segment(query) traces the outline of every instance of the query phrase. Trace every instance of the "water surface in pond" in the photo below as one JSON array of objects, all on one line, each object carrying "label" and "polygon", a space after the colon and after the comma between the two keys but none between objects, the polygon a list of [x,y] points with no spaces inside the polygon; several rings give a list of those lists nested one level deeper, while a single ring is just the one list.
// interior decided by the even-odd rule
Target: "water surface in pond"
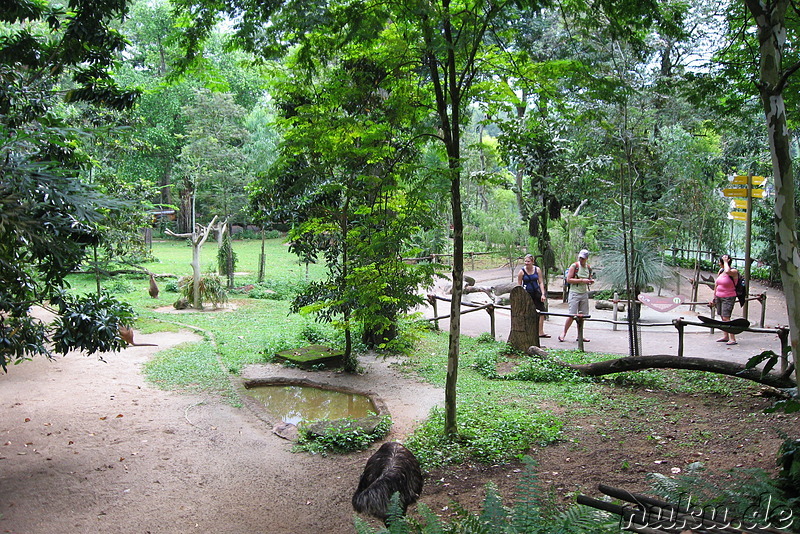
[{"label": "water surface in pond", "polygon": [[321,420],[332,420],[346,418],[362,418],[378,412],[370,398],[364,395],[341,392],[306,386],[267,385],[252,387],[245,392],[261,402],[269,413],[281,418],[285,422],[295,424],[302,422]]}]

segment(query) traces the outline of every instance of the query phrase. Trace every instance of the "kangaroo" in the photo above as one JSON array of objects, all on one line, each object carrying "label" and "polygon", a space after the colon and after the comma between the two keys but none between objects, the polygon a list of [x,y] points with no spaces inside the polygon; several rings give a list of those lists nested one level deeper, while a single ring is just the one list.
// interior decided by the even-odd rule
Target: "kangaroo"
[{"label": "kangaroo", "polygon": [[128,345],[133,346],[158,346],[157,344],[145,343],[134,343],[134,333],[133,329],[122,325],[121,324],[118,328],[119,337]]},{"label": "kangaroo", "polygon": [[149,293],[152,298],[157,298],[159,294],[159,289],[157,284],[155,280],[155,277],[153,273],[150,273],[149,289]]}]

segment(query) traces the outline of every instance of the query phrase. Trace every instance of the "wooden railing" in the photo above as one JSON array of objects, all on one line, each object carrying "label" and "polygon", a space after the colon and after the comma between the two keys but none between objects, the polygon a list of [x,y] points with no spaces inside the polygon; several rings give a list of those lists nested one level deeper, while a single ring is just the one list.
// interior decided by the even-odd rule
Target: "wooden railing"
[{"label": "wooden railing", "polygon": [[[534,312],[549,317],[569,317],[573,318],[577,327],[578,351],[585,351],[584,340],[584,330],[586,322],[595,322],[612,324],[615,330],[618,325],[628,325],[628,321],[619,321],[616,308],[612,319],[594,318],[590,315],[576,315],[552,312]],[[790,364],[789,359],[790,348],[788,327],[767,328],[759,327],[749,327],[741,330],[746,332],[777,335],[781,343],[780,364],[780,371],[784,373]],[[678,343],[677,356],[684,357],[684,335],[686,326],[694,326],[711,329],[711,333],[718,327],[710,324],[686,320],[681,317],[670,322],[658,323],[637,323],[637,326],[645,328],[654,327],[674,326],[678,334]],[[490,319],[490,332],[492,337],[496,339],[496,322],[495,309],[511,310],[511,306],[504,306],[491,303],[481,305],[462,301],[461,305],[469,309],[461,311],[461,315],[485,309]],[[439,327],[438,320],[450,318],[450,314],[439,315],[437,301],[452,303],[452,299],[429,294],[427,298],[433,309],[434,317],[427,319],[435,323],[437,330]],[[531,317],[529,321],[538,321],[538,317]],[[621,301],[617,298],[617,303],[627,301]]]}]

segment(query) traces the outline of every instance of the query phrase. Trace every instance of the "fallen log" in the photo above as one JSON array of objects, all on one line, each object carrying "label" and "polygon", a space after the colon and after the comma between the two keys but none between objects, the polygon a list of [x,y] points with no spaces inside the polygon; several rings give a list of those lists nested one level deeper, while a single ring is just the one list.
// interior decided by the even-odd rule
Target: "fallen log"
[{"label": "fallen log", "polygon": [[679,369],[703,371],[732,376],[749,380],[765,385],[781,389],[797,387],[791,377],[795,366],[789,365],[786,371],[781,374],[768,373],[764,374],[761,370],[753,368],[747,368],[745,364],[727,361],[693,357],[682,357],[667,355],[650,355],[648,356],[625,357],[586,364],[572,364],[556,360],[551,360],[560,365],[572,369],[585,376],[602,376],[616,373],[649,369]]}]

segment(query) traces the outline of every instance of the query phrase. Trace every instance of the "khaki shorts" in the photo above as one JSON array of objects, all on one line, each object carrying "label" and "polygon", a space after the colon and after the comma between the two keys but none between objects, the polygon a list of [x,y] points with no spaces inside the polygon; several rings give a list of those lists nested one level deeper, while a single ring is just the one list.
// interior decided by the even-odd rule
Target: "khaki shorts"
[{"label": "khaki shorts", "polygon": [[576,293],[571,291],[568,298],[569,314],[576,315],[580,313],[584,315],[589,315],[589,293]]}]

